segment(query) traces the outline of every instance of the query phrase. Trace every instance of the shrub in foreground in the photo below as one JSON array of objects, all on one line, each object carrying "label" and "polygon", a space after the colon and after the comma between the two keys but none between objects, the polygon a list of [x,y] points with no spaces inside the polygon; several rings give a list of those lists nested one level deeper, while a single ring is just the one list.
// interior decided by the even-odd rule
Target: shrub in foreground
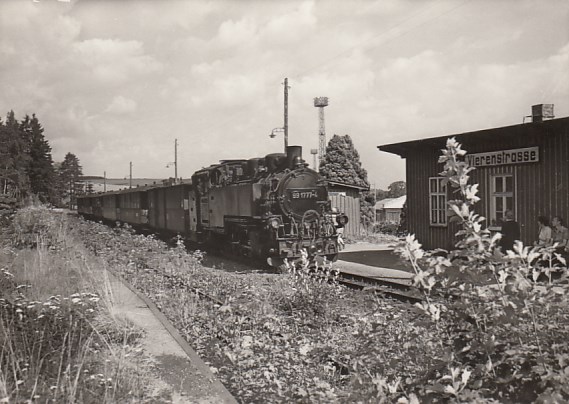
[{"label": "shrub in foreground", "polygon": [[439,397],[455,402],[533,402],[552,403],[569,401],[569,302],[566,297],[569,290],[564,258],[555,253],[555,246],[546,248],[525,246],[517,241],[512,251],[501,252],[496,246],[501,234],[491,234],[483,225],[485,219],[473,211],[473,206],[479,200],[477,186],[468,184],[469,172],[473,169],[462,159],[466,153],[454,139],[449,139],[439,162],[446,164],[441,174],[461,198],[448,203],[454,219],[461,224],[457,249],[449,252],[425,252],[414,236],[408,236],[405,243],[399,249],[400,254],[411,262],[416,274],[413,282],[424,291],[425,302],[417,306],[439,327],[445,324],[451,342],[445,360],[430,378],[414,388],[419,395],[430,400]]}]

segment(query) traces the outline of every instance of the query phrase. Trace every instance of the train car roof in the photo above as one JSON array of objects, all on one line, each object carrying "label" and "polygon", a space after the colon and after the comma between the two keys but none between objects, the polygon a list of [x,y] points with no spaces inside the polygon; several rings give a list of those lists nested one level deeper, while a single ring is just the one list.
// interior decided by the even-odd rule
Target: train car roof
[{"label": "train car roof", "polygon": [[191,185],[192,183],[191,179],[187,179],[181,181],[174,184],[170,183],[148,184],[150,185],[139,186],[132,188],[128,188],[117,190],[102,192],[78,196],[78,198],[91,198],[102,197],[112,195],[119,195],[131,193],[142,192],[146,192],[155,189],[160,189],[170,187],[180,186],[187,185]]},{"label": "train car roof", "polygon": [[207,167],[203,167],[202,169],[196,171],[193,175],[213,170],[226,165],[231,164],[241,163],[245,163],[249,160],[243,159],[231,159],[227,160],[222,160],[217,164],[213,164]]}]

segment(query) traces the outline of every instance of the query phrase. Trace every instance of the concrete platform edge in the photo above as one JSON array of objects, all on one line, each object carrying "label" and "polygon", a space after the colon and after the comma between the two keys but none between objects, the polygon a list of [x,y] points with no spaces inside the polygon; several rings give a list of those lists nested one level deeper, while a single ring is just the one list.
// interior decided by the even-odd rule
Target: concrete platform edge
[{"label": "concrete platform edge", "polygon": [[209,367],[180,334],[177,330],[166,317],[151,300],[123,279],[119,274],[114,271],[107,269],[110,274],[111,274],[140,299],[148,307],[151,312],[159,321],[186,354],[193,364],[203,373],[209,375],[208,377],[212,380],[212,386],[216,391],[221,399],[226,403],[239,403],[213,373]]},{"label": "concrete platform edge", "polygon": [[339,259],[336,263],[342,273],[366,276],[372,278],[388,280],[395,283],[399,283],[407,285],[411,284],[414,274],[399,270],[389,268],[370,266],[363,264],[340,260]]}]

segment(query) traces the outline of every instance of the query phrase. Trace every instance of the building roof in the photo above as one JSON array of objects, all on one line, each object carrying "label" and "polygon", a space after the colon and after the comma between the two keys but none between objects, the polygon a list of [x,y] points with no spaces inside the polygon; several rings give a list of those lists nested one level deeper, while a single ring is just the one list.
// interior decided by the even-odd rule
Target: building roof
[{"label": "building roof", "polygon": [[376,202],[375,207],[374,205],[375,210],[388,209],[402,209],[404,204],[406,201],[406,195],[404,195],[397,198],[386,198]]},{"label": "building roof", "polygon": [[335,181],[327,180],[327,182],[331,187],[344,188],[349,188],[356,189],[362,191],[366,190],[365,191],[369,190],[369,185],[368,187],[355,185],[356,184],[349,184]]},{"label": "building roof", "polygon": [[450,137],[456,137],[457,141],[462,142],[466,139],[474,138],[478,142],[492,142],[498,135],[502,138],[515,138],[536,132],[545,133],[549,130],[558,130],[563,127],[569,130],[569,117],[547,120],[540,122],[536,122],[513,125],[503,127],[487,129],[477,131],[453,134],[398,143],[377,146],[379,150],[399,155],[405,159],[409,153],[414,150],[423,150],[426,148],[440,148],[441,142]]}]

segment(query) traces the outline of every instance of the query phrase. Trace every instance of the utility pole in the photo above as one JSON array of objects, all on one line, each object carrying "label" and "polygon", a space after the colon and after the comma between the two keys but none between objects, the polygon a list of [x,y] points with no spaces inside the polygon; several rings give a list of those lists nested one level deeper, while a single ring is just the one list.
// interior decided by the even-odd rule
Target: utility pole
[{"label": "utility pole", "polygon": [[104,192],[106,192],[106,171],[104,171]]},{"label": "utility pole", "polygon": [[132,160],[130,163],[130,167],[129,184],[129,188],[132,188]]},{"label": "utility pole", "polygon": [[285,78],[284,81],[284,139],[285,153],[287,152],[288,142],[288,91],[289,87],[288,84],[288,78]]},{"label": "utility pole", "polygon": [[174,163],[175,171],[175,182],[177,182],[178,175],[177,166],[177,139],[175,139],[175,159]]}]

